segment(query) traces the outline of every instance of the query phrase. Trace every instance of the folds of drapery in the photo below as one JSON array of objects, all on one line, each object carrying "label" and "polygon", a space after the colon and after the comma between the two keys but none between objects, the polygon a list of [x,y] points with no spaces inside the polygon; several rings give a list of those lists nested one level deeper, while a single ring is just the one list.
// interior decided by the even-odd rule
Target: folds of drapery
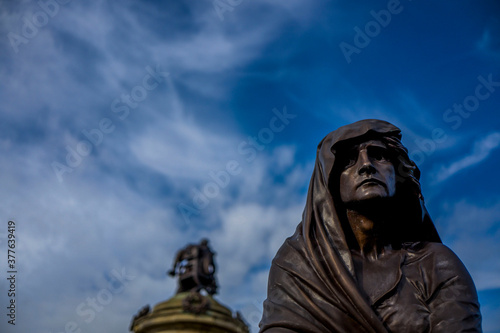
[{"label": "folds of drapery", "polygon": [[[383,136],[389,136],[399,141],[401,137],[400,130],[388,122],[377,120],[366,120],[342,127],[326,136],[318,146],[315,166],[308,190],[307,200],[302,219],[294,235],[287,239],[274,258],[270,272],[268,286],[268,297],[264,304],[264,314],[260,324],[261,332],[271,333],[286,332],[359,332],[388,333],[381,318],[374,310],[357,286],[351,254],[338,213],[335,208],[334,200],[329,188],[331,184],[330,173],[335,165],[335,145],[340,142],[361,137],[372,138]],[[420,241],[441,242],[433,223],[426,209],[421,195],[414,200],[420,200],[421,214],[421,222],[419,228]]]}]

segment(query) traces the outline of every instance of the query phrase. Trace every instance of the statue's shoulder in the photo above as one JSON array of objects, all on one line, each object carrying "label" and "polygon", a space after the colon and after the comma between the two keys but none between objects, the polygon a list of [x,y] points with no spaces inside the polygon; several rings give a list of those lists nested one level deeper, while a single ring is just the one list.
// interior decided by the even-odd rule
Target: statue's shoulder
[{"label": "statue's shoulder", "polygon": [[434,257],[435,259],[440,260],[456,260],[460,261],[460,260],[456,254],[447,246],[442,243],[434,242],[423,242],[423,251],[426,255],[430,255]]},{"label": "statue's shoulder", "polygon": [[421,241],[423,242],[408,243],[404,246],[408,253],[410,257],[414,260],[430,260],[428,259],[437,260],[446,259],[455,260],[453,259],[459,260],[457,256],[450,248],[445,245],[441,243],[435,242]]},{"label": "statue's shoulder", "polygon": [[407,263],[420,265],[424,269],[429,272],[433,272],[436,276],[440,276],[445,279],[451,276],[470,276],[464,265],[457,255],[448,247],[442,243],[432,242],[418,242],[407,248]]},{"label": "statue's shoulder", "polygon": [[443,244],[438,242],[418,241],[420,242],[405,243],[403,247],[410,253],[415,254],[419,256],[430,256],[428,255],[437,256],[456,256],[454,252],[450,248]]}]

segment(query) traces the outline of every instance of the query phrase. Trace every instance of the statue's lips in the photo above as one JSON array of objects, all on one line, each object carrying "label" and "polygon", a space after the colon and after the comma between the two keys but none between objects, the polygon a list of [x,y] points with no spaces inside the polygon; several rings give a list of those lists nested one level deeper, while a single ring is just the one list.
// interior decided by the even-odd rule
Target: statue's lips
[{"label": "statue's lips", "polygon": [[383,182],[377,179],[373,178],[368,178],[359,183],[358,188],[366,184],[371,184],[384,186],[382,187],[386,188],[386,184]]}]

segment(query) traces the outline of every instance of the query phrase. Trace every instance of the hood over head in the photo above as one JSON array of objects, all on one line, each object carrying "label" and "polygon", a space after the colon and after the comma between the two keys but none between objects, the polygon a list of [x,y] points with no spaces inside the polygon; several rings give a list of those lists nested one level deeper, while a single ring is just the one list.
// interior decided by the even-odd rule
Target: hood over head
[{"label": "hood over head", "polygon": [[[395,197],[400,197],[406,204],[401,213],[405,214],[400,228],[395,229],[397,245],[403,247],[407,244],[420,241],[442,242],[425,207],[419,184],[420,170],[408,156],[407,150],[401,143],[401,130],[387,121],[368,119],[341,127],[327,135],[318,145],[315,166],[308,190],[306,205],[300,222],[294,235],[287,239],[274,258],[270,273],[268,297],[264,304],[264,315],[261,322],[261,331],[271,328],[278,322],[278,327],[285,327],[302,332],[342,332],[346,331],[387,332],[383,325],[357,288],[349,243],[349,232],[342,221],[344,212],[336,211],[340,206],[335,191],[339,186],[335,171],[336,155],[342,154],[342,148],[353,143],[377,139],[384,142],[394,154],[393,163],[395,167],[398,185]],[[300,305],[292,308],[286,305],[290,302]],[[294,321],[289,318],[302,318]],[[315,309],[314,314],[308,309]]]}]

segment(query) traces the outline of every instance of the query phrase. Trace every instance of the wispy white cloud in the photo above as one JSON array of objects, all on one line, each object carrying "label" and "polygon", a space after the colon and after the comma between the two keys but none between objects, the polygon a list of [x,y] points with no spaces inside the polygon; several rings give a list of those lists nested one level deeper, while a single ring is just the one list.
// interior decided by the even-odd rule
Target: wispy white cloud
[{"label": "wispy white cloud", "polygon": [[147,127],[145,131],[131,140],[131,150],[140,162],[160,172],[166,176],[174,179],[187,178],[200,180],[206,178],[209,171],[214,171],[225,168],[225,162],[230,161],[235,153],[237,140],[229,136],[221,136],[188,121],[172,119],[164,119]]},{"label": "wispy white cloud", "polygon": [[[260,267],[267,265],[285,238],[292,234],[300,218],[303,202],[297,191],[308,179],[310,171],[298,164],[294,157],[294,147],[279,146],[274,150],[263,152],[231,184],[213,203],[209,212],[202,212],[201,221],[194,221],[188,229],[175,209],[176,197],[155,200],[145,197],[118,178],[105,178],[98,167],[84,166],[81,174],[69,178],[61,184],[54,180],[45,166],[50,154],[41,152],[35,147],[31,150],[13,150],[8,161],[1,164],[0,180],[5,187],[16,191],[15,197],[4,191],[0,195],[0,211],[7,212],[17,221],[20,240],[18,251],[23,254],[19,270],[24,275],[37,277],[23,282],[24,294],[18,299],[25,312],[38,311],[40,316],[19,323],[20,330],[31,331],[41,324],[48,331],[60,331],[68,321],[75,321],[82,329],[98,331],[107,326],[110,331],[125,330],[133,313],[146,304],[155,304],[171,296],[175,289],[175,281],[166,277],[165,273],[173,258],[175,251],[189,242],[208,236],[217,252],[221,290],[220,298],[228,304],[240,307],[248,306],[240,300],[247,299],[252,305],[258,291],[260,300],[265,293],[266,283],[247,291],[241,291],[241,285],[252,283],[254,276],[265,276]],[[119,294],[113,294],[113,301],[89,323],[76,312],[76,308],[108,285],[106,278],[112,270],[123,267],[137,277]],[[286,179],[280,186],[272,183],[275,170],[275,165]],[[184,179],[187,184],[204,184],[193,169],[194,174]],[[213,165],[223,157],[206,153],[207,165]],[[201,155],[207,147],[201,144],[191,146],[192,152]],[[198,136],[187,134],[184,139],[196,144]],[[213,136],[214,142],[223,142],[223,133]],[[259,200],[263,192],[270,200]],[[176,172],[164,169],[165,176]],[[200,222],[213,226],[207,230]],[[31,170],[46,170],[44,175]],[[159,133],[159,141],[165,138]],[[44,317],[53,318],[45,322]]]},{"label": "wispy white cloud", "polygon": [[445,180],[459,172],[465,169],[473,166],[483,161],[489,157],[492,152],[500,145],[500,132],[494,132],[483,138],[475,142],[474,147],[472,153],[454,162],[447,166],[442,166],[436,176],[436,182],[441,182]]},{"label": "wispy white cloud", "polygon": [[500,235],[500,229],[498,226],[500,222],[500,201],[494,197],[487,200],[491,203],[482,205],[464,200],[451,204],[445,203],[445,213],[435,220],[443,227],[440,231],[443,240],[451,249],[455,251],[471,273],[475,282],[476,286],[479,290],[484,290],[492,288],[500,288],[500,265],[497,254],[500,252],[500,245],[498,242]]},{"label": "wispy white cloud", "polygon": [[[217,255],[221,288],[220,300],[242,310],[255,330],[261,314],[261,303],[266,294],[267,267],[278,248],[299,222],[313,165],[315,142],[305,158],[301,147],[318,127],[375,117],[402,124],[405,138],[416,129],[407,119],[418,120],[420,128],[427,114],[413,115],[423,109],[419,103],[412,104],[411,112],[400,115],[384,103],[375,106],[365,103],[365,93],[356,80],[347,79],[358,67],[339,70],[322,44],[335,44],[339,33],[352,37],[352,28],[368,10],[355,14],[359,18],[346,25],[347,17],[335,5],[328,9],[335,13],[318,21],[318,4],[300,0],[286,1],[259,0],[243,2],[220,21],[212,7],[212,2],[171,2],[163,7],[138,1],[108,2],[104,1],[88,2],[71,1],[59,9],[59,13],[15,54],[6,38],[0,41],[4,51],[0,56],[0,115],[0,156],[0,212],[3,220],[12,219],[18,221],[20,278],[19,321],[15,332],[61,332],[68,321],[76,321],[83,332],[125,332],[132,316],[142,305],[160,302],[171,296],[175,289],[175,281],[165,276],[176,249],[208,236]],[[325,95],[317,96],[318,104],[304,97],[304,117],[282,132],[250,162],[237,152],[238,145],[250,135],[255,135],[260,123],[246,123],[246,119],[270,119],[261,113],[286,103],[265,89],[255,92],[255,80],[272,80],[273,84],[286,77],[315,90],[324,83],[315,81],[320,71],[353,95],[354,106],[335,104],[338,95],[332,94],[332,109],[324,113]],[[54,161],[64,162],[67,145],[73,147],[84,138],[81,130],[95,128],[103,117],[111,118],[116,129],[71,173],[59,184],[50,165]],[[189,223],[185,223],[176,207],[179,202],[190,203],[193,189],[199,189],[212,180],[207,173],[223,169],[228,160],[239,160],[242,171]],[[142,82],[146,66],[157,66],[172,74],[122,121],[110,109],[111,102]],[[137,277],[88,324],[76,312],[76,307],[107,286],[111,270],[124,267]],[[40,10],[37,1],[0,3],[0,34],[5,37],[8,31],[20,32],[23,16]],[[476,158],[446,169],[451,175],[476,163],[479,157],[490,155],[499,139],[496,135],[479,144]],[[243,115],[238,108],[242,94],[255,100],[265,100],[267,110],[259,106],[254,115]],[[482,266],[472,266],[483,288],[498,277]],[[309,59],[319,54],[324,55],[329,65],[319,63],[318,71],[310,75]],[[491,225],[490,213],[470,207],[467,211],[485,217],[484,233]],[[298,60],[303,68],[292,62],[298,47],[309,48]],[[453,245],[467,261],[471,261],[461,244],[469,244],[465,240]],[[283,34],[290,47],[276,48],[274,44]],[[294,143],[276,144],[282,136],[295,136]],[[317,44],[304,46],[315,33],[322,36]],[[480,256],[495,245],[488,239],[481,248]],[[278,97],[294,95],[287,82],[281,81],[286,93]],[[474,219],[457,208],[452,219],[461,215]],[[311,22],[320,26],[311,36]],[[6,322],[1,320],[0,331],[6,332]],[[5,294],[1,294],[0,303],[5,305]],[[259,81],[265,88],[270,81]],[[281,63],[283,68],[270,68]]]},{"label": "wispy white cloud", "polygon": [[[16,124],[32,124],[34,118],[40,118],[40,129],[51,134],[25,147],[12,137],[2,138],[2,156],[10,156],[1,163],[2,193],[0,211],[19,223],[20,274],[37,278],[23,280],[23,292],[19,299],[20,315],[37,312],[38,316],[26,315],[16,328],[26,332],[39,330],[62,331],[68,321],[75,321],[83,331],[125,332],[132,316],[140,306],[161,301],[171,296],[175,289],[175,281],[166,277],[165,272],[176,250],[190,241],[199,239],[200,234],[195,225],[187,230],[176,209],[177,197],[150,198],[142,196],[140,191],[128,186],[124,178],[104,172],[102,167],[124,169],[139,161],[143,171],[154,170],[174,180],[188,197],[191,186],[201,183],[208,178],[206,172],[224,166],[241,139],[239,135],[228,131],[216,134],[207,126],[201,126],[190,118],[173,85],[166,85],[155,92],[163,97],[157,104],[152,98],[124,122],[115,121],[117,128],[97,149],[99,154],[89,156],[62,184],[58,183],[49,164],[65,153],[65,144],[73,146],[81,137],[81,130],[94,127],[102,117],[113,117],[109,107],[113,99],[128,91],[143,78],[145,65],[161,64],[177,74],[176,80],[202,91],[215,82],[204,83],[196,77],[182,77],[182,72],[223,72],[244,64],[257,55],[271,35],[269,30],[277,29],[276,21],[270,20],[272,27],[264,24],[250,33],[228,34],[214,25],[221,23],[216,18],[176,41],[169,35],[154,34],[130,8],[117,6],[113,14],[97,4],[84,6],[76,4],[62,8],[57,18],[16,56],[17,65],[7,68],[2,66],[2,118]],[[138,277],[88,324],[75,312],[77,306],[106,286],[105,274],[122,267],[134,272]],[[93,48],[100,56],[93,64],[98,75],[76,78],[75,71],[89,63],[75,42],[84,48]],[[219,91],[225,92],[230,89],[222,85],[224,80],[218,79]],[[36,113],[44,109],[49,110],[45,119]],[[227,192],[220,200],[230,204],[230,196]],[[230,275],[223,266],[220,274],[231,280]],[[223,99],[225,94],[205,94]],[[116,39],[116,30],[121,31],[122,39]],[[189,114],[195,114],[187,99]],[[20,21],[12,20],[15,29]],[[236,261],[244,263],[243,258],[235,257]],[[0,330],[4,330],[6,323],[2,321]],[[237,237],[228,231],[227,237]]]}]

